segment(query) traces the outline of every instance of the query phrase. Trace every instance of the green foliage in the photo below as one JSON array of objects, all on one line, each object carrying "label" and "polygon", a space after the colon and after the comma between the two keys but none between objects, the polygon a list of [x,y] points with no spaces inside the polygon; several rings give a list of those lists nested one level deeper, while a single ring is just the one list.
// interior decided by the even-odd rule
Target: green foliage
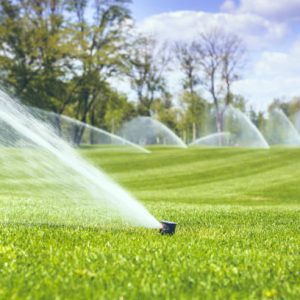
[{"label": "green foliage", "polygon": [[[0,8],[0,63],[3,85],[11,90],[27,104],[61,113],[65,112],[82,121],[87,122],[90,114],[100,114],[95,108],[101,106],[105,108],[106,104],[100,105],[101,101],[107,101],[103,94],[107,94],[108,86],[107,79],[118,72],[121,67],[126,26],[125,21],[130,18],[130,13],[127,7],[129,1],[123,0],[89,1],[76,0],[72,1],[8,1],[1,1]],[[88,8],[93,4],[93,18],[89,17]]]},{"label": "green foliage", "polygon": [[278,108],[282,110],[285,114],[287,116],[291,118],[300,110],[300,99],[299,97],[295,97],[290,100],[291,101],[284,99],[274,99],[270,105],[268,106],[268,110],[269,112],[276,108]]},{"label": "green foliage", "polygon": [[211,106],[206,100],[195,92],[191,93],[192,92],[184,91],[181,96],[181,103],[184,109],[184,110],[181,114],[181,118],[179,126],[181,130],[181,132],[185,133],[185,141],[190,142],[194,140],[200,136],[206,135],[208,130],[207,125],[208,127],[207,113]]},{"label": "green foliage", "polygon": [[129,13],[125,6],[128,1],[112,0],[101,3],[97,2],[94,18],[94,21],[88,20],[86,15],[87,5],[87,1],[80,2],[76,1],[74,6],[77,18],[77,22],[72,26],[71,24],[73,44],[78,45],[77,49],[78,53],[75,57],[76,62],[74,66],[74,70],[75,74],[72,80],[74,87],[72,103],[75,103],[75,117],[86,123],[88,114],[93,108],[99,100],[106,100],[101,94],[105,88],[107,78],[116,73],[121,63],[121,48],[124,44],[124,33],[122,29],[124,21],[129,18]]},{"label": "green foliage", "polygon": [[2,80],[5,86],[12,88],[14,92],[22,98],[27,104],[58,111],[61,105],[59,97],[63,97],[67,91],[64,81],[64,76],[65,58],[68,54],[70,47],[67,37],[67,31],[63,24],[63,17],[60,11],[60,5],[58,2],[51,7],[51,12],[47,1],[41,1],[40,6],[34,2],[20,1],[1,1],[0,16],[1,20],[0,25],[1,36],[0,43],[1,53],[0,62],[3,73]]},{"label": "green foliage", "polygon": [[105,125],[103,126],[98,126],[103,128],[107,128],[110,132],[115,133],[119,130],[124,121],[128,120],[133,117],[136,116],[136,110],[133,104],[133,103],[128,102],[126,96],[122,95],[120,95],[116,92],[112,91],[108,96],[107,104],[105,110],[104,108],[105,114],[104,119]]},{"label": "green foliage", "polygon": [[[298,149],[245,150],[237,149],[190,149],[182,150],[152,147],[152,155],[120,152],[94,148],[82,150],[82,154],[106,171],[134,194],[139,197],[156,217],[178,222],[177,233],[171,237],[158,235],[157,230],[103,225],[96,211],[88,207],[65,206],[63,197],[53,197],[59,192],[47,187],[35,186],[33,182],[27,181],[25,186],[16,173],[12,181],[1,177],[0,202],[1,206],[0,279],[0,298],[5,299],[202,299],[300,299],[300,258],[300,221],[299,190],[300,162]],[[82,223],[82,214],[86,214],[85,223]]]},{"label": "green foliage", "polygon": [[300,111],[300,97],[294,97],[289,104],[288,110],[288,114],[287,115],[291,117],[293,117],[296,113]]},{"label": "green foliage", "polygon": [[238,95],[232,94],[231,96],[231,100],[229,104],[236,108],[245,113],[246,111],[246,107],[247,101],[242,95]]},{"label": "green foliage", "polygon": [[176,108],[174,106],[172,100],[172,95],[168,93],[163,93],[162,98],[156,99],[155,99],[153,104],[152,106],[152,110],[155,117],[156,118],[161,122],[174,131],[178,131],[177,125],[178,121],[177,118],[178,112]]},{"label": "green foliage", "polygon": [[252,107],[251,106],[249,113],[249,115],[250,119],[257,128],[261,130],[262,129],[265,127],[266,120],[265,115],[264,113],[260,111],[258,112],[254,111]]},{"label": "green foliage", "polygon": [[277,98],[272,101],[272,102],[268,107],[268,111],[271,112],[272,110],[277,108],[282,110],[287,116],[289,112],[289,104],[288,102],[278,98]]}]

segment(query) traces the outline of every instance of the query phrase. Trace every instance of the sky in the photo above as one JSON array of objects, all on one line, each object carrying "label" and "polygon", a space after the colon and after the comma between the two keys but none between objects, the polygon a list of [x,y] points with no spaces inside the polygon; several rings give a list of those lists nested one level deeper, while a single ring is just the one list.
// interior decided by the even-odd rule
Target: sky
[{"label": "sky", "polygon": [[209,12],[213,12],[219,9],[221,1],[211,0],[212,1],[206,0],[208,1],[200,0],[162,0],[160,1],[156,0],[150,1],[152,0],[133,0],[132,10],[133,16],[135,19],[140,21],[147,17],[157,14],[175,11],[192,10],[196,10],[200,11],[200,10]]},{"label": "sky", "polygon": [[[290,99],[295,96],[300,96],[300,0],[134,0],[130,7],[138,29],[142,32],[156,36],[160,40],[176,41],[181,40],[191,40],[200,32],[211,27],[220,27],[238,35],[244,40],[247,51],[247,63],[242,73],[242,78],[234,84],[233,91],[244,96],[255,110],[265,110],[270,102],[275,98]],[[179,92],[178,72],[174,71],[169,77],[169,85],[175,93]]]}]

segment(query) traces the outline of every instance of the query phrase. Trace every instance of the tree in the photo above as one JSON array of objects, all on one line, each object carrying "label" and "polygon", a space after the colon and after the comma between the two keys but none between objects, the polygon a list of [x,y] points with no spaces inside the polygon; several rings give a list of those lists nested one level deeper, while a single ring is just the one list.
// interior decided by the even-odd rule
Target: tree
[{"label": "tree", "polygon": [[[124,44],[125,35],[124,30],[126,22],[130,17],[129,11],[127,8],[128,0],[117,0],[95,1],[95,13],[92,22],[89,17],[87,11],[88,4],[86,0],[72,0],[70,4],[70,10],[75,12],[76,20],[72,28],[72,37],[74,45],[77,45],[77,52],[74,58],[76,61],[73,65],[73,77],[71,83],[73,84],[71,101],[74,108],[76,118],[83,122],[87,122],[89,113],[93,110],[97,103],[104,100],[101,94],[105,89],[107,79],[118,72],[122,62],[122,48]],[[74,140],[76,144],[80,143],[84,128],[80,127],[75,131]]]},{"label": "tree", "polygon": [[127,64],[126,73],[130,81],[132,88],[136,93],[139,104],[139,110],[140,114],[150,116],[153,102],[157,98],[161,95],[166,92],[166,86],[165,73],[167,69],[170,58],[168,51],[166,49],[166,45],[159,45],[157,41],[154,38],[145,36],[139,36],[135,38],[133,43],[130,47],[126,61]]},{"label": "tree", "polygon": [[182,94],[181,100],[184,107],[186,111],[184,118],[185,119],[184,124],[185,130],[186,132],[191,125],[192,127],[192,140],[196,140],[197,137],[200,130],[205,130],[204,126],[205,122],[205,111],[207,108],[207,102],[201,97],[197,91],[197,87],[201,84],[199,71],[200,72],[199,64],[200,58],[197,45],[195,42],[187,43],[185,42],[175,43],[174,50],[175,54],[181,70],[184,75],[184,80],[183,78],[182,84],[184,92]]},{"label": "tree", "polygon": [[106,108],[104,109],[105,113],[104,118],[104,124],[102,127],[108,130],[113,133],[115,133],[119,131],[123,122],[128,120],[137,115],[136,110],[134,104],[128,101],[126,95],[121,95],[115,91],[111,91],[107,102],[106,103]]},{"label": "tree", "polygon": [[[108,101],[100,95],[107,90],[107,79],[118,72],[121,67],[123,42],[125,38],[126,23],[131,14],[127,8],[128,0],[72,0],[68,1],[50,0],[31,1],[27,0],[3,0],[0,4],[0,64],[2,72],[3,84],[19,96],[27,104],[50,110],[60,114],[67,111],[82,122],[87,122],[98,101]],[[74,141],[79,144],[83,133],[84,127],[75,130]],[[90,15],[89,7],[93,7],[94,16]]]},{"label": "tree", "polygon": [[263,130],[265,126],[266,120],[264,113],[265,112],[260,111],[256,112],[251,106],[250,108],[249,115],[252,122],[259,130]]},{"label": "tree", "polygon": [[233,34],[224,32],[219,29],[213,29],[199,35],[198,39],[194,43],[196,49],[199,57],[198,61],[200,72],[201,85],[209,92],[213,100],[216,112],[216,123],[217,131],[220,132],[223,130],[223,116],[227,107],[232,101],[233,96],[231,90],[232,84],[239,79],[239,72],[243,64],[244,48],[242,41],[239,37]]},{"label": "tree", "polygon": [[172,97],[173,96],[169,93],[163,93],[161,97],[154,100],[152,108],[153,113],[158,120],[164,124],[169,128],[175,132],[179,131],[178,130],[177,125],[177,111],[173,104]]},{"label": "tree", "polygon": [[[183,124],[182,125],[185,132],[185,141],[190,140],[195,141],[199,137],[200,133],[205,134],[207,130],[206,126],[207,124],[207,115],[206,113],[209,107],[208,102],[202,97],[196,93],[192,94],[187,91],[182,93],[181,98],[181,103],[184,110],[184,114],[182,116],[182,120]],[[189,133],[191,129],[192,134]]]},{"label": "tree", "polygon": [[175,55],[180,66],[180,68],[184,75],[183,84],[183,89],[187,91],[191,94],[196,93],[196,87],[200,84],[199,69],[199,54],[197,50],[196,44],[194,42],[190,43],[184,42],[177,42],[174,47],[173,51]]},{"label": "tree", "polygon": [[0,65],[3,73],[2,80],[3,85],[21,98],[27,104],[36,106],[46,109],[50,109],[56,112],[61,112],[62,108],[60,99],[66,95],[67,91],[67,86],[65,83],[65,77],[67,70],[68,59],[71,48],[68,37],[68,30],[66,29],[63,12],[65,8],[63,1],[49,1],[45,0],[35,1],[15,1],[5,0],[0,2]]},{"label": "tree", "polygon": [[275,109],[279,109],[283,111],[288,117],[289,113],[289,107],[290,103],[286,100],[285,99],[275,98],[272,102],[268,107],[268,111],[270,112]]},{"label": "tree", "polygon": [[289,116],[293,116],[300,111],[300,98],[299,96],[297,97],[293,97],[290,103],[289,102],[288,113]]},{"label": "tree", "polygon": [[234,107],[238,109],[242,112],[246,113],[246,108],[247,100],[241,95],[231,94],[232,99],[231,100],[230,104]]}]

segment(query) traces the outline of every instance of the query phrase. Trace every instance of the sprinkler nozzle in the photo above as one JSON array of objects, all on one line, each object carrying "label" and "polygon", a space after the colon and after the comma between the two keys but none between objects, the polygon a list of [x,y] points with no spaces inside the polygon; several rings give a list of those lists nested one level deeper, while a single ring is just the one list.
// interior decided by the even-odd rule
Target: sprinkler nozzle
[{"label": "sprinkler nozzle", "polygon": [[162,226],[159,231],[160,231],[161,234],[164,235],[166,234],[171,235],[175,234],[175,231],[177,223],[163,220],[161,221],[160,222]]}]

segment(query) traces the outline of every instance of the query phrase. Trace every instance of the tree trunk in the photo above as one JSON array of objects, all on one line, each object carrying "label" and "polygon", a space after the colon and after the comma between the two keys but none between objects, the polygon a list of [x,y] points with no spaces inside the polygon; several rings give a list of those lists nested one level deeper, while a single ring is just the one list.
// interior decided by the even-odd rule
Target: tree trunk
[{"label": "tree trunk", "polygon": [[82,137],[84,133],[85,127],[81,125],[77,125],[75,129],[74,139],[74,143],[76,146],[80,146],[82,139]]},{"label": "tree trunk", "polygon": [[56,132],[59,137],[62,137],[61,120],[61,119],[60,115],[56,114],[55,115],[55,126]]},{"label": "tree trunk", "polygon": [[111,133],[114,134],[115,132],[115,125],[114,118],[112,118],[111,125]]},{"label": "tree trunk", "polygon": [[216,128],[218,133],[222,132],[222,115],[220,111],[218,110],[220,109],[216,109]]},{"label": "tree trunk", "polygon": [[[219,133],[224,131],[224,117],[226,110],[228,106],[229,105],[225,105],[223,109],[218,111],[217,116],[217,126],[219,126],[219,130],[218,131]],[[226,137],[220,136],[219,141],[219,145],[221,146],[225,144],[225,138]]]},{"label": "tree trunk", "polygon": [[[79,146],[81,143],[82,139],[85,129],[85,125],[83,124],[76,124],[75,127],[73,139],[74,144],[77,146]],[[81,120],[82,123],[86,123],[86,114],[84,114]]]},{"label": "tree trunk", "polygon": [[193,138],[193,142],[196,140],[197,136],[197,130],[195,122],[193,122],[192,127],[193,125],[192,130]]},{"label": "tree trunk", "polygon": [[[95,126],[95,113],[94,109],[92,109],[90,117],[90,121],[92,126]],[[90,143],[91,145],[96,144],[95,138],[94,135],[94,130],[90,130]]]},{"label": "tree trunk", "polygon": [[[85,129],[84,123],[85,124],[86,122],[88,113],[91,108],[91,105],[89,105],[88,101],[90,94],[88,90],[84,90],[82,94],[83,102],[83,109],[82,116],[80,121],[84,124],[79,124],[81,125],[76,126],[74,136],[74,144],[78,146],[81,144],[82,139]],[[80,109],[79,107],[78,113],[80,113]]]},{"label": "tree trunk", "polygon": [[183,140],[186,144],[187,140],[187,137],[186,130],[183,130]]}]

